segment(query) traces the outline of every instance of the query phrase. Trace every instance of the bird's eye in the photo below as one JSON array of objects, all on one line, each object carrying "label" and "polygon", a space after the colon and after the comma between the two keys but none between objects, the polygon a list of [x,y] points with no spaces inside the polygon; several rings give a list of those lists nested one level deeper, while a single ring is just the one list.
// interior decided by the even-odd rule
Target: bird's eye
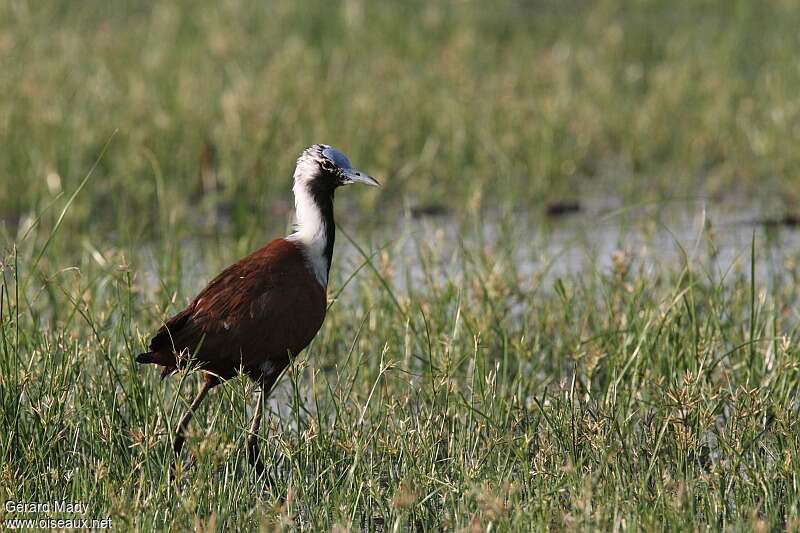
[{"label": "bird's eye", "polygon": [[335,166],[330,160],[326,159],[322,159],[320,165],[321,163],[321,166],[325,171],[332,172],[335,170]]}]

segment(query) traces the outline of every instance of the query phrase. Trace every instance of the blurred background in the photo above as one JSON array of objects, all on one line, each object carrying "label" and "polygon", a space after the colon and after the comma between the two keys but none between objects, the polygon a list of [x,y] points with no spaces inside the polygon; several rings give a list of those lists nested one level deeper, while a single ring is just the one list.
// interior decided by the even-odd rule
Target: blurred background
[{"label": "blurred background", "polygon": [[284,229],[289,220],[291,175],[296,156],[307,145],[320,141],[340,147],[354,163],[383,179],[381,192],[340,194],[339,215],[395,218],[399,213],[449,213],[456,217],[489,211],[559,212],[561,203],[586,205],[599,197],[617,205],[644,200],[737,198],[778,212],[797,203],[799,182],[800,84],[800,11],[793,2],[608,0],[454,2],[278,1],[225,0],[220,2],[144,1],[26,2],[11,0],[0,3],[0,232],[13,241],[35,221],[52,228],[65,202],[100,156],[97,168],[71,208],[58,243],[68,246],[76,235],[122,245],[205,231],[261,241]]}]

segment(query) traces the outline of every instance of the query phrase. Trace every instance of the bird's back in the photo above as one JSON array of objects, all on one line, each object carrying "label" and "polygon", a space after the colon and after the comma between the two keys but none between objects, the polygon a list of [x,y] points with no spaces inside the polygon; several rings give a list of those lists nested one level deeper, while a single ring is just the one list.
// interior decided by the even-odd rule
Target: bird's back
[{"label": "bird's back", "polygon": [[291,359],[309,344],[323,323],[326,310],[326,292],[309,269],[301,244],[281,238],[275,240],[229,267],[212,280],[185,309],[168,320],[152,338],[147,361],[164,366],[163,375],[168,375],[191,358],[198,366],[225,379],[233,377],[240,368],[255,379],[279,374]]}]

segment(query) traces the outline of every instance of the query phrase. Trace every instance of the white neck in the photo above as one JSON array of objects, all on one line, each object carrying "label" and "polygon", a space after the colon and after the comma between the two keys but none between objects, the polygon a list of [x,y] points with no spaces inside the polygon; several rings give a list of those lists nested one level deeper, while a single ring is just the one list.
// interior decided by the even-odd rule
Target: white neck
[{"label": "white neck", "polygon": [[293,188],[295,203],[295,221],[294,232],[287,239],[301,244],[307,260],[309,268],[322,286],[327,288],[329,265],[329,259],[326,255],[326,250],[328,243],[328,224],[320,208],[315,201],[308,187],[307,181],[303,179],[296,179]]}]

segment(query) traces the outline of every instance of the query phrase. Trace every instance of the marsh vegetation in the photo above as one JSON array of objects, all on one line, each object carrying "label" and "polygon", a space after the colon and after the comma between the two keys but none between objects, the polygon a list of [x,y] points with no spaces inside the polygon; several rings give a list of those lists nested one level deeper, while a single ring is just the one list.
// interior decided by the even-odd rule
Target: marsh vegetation
[{"label": "marsh vegetation", "polygon": [[[65,500],[89,504],[87,514],[136,529],[465,529],[692,529],[797,527],[798,503],[798,236],[791,224],[798,187],[800,13],[791,2],[548,2],[362,2],[357,0],[260,3],[232,0],[208,4],[157,0],[149,2],[0,2],[0,499],[31,502]],[[255,391],[244,379],[217,388],[193,423],[186,449],[196,456],[177,484],[169,483],[170,435],[197,385],[197,376],[184,373],[165,381],[133,364],[151,332],[222,268],[290,227],[290,176],[297,154],[314,141],[335,144],[385,184],[379,194],[354,193],[337,199],[338,231],[326,324],[276,390],[262,436],[276,486],[254,479],[241,448]]]}]

